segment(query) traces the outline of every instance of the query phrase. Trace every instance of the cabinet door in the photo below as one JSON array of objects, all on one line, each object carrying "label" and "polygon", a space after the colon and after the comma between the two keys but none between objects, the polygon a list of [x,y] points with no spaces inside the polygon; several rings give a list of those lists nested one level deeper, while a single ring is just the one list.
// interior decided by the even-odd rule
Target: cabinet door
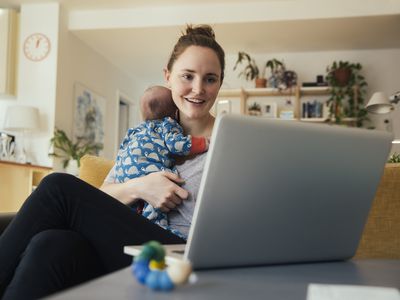
[{"label": "cabinet door", "polygon": [[22,204],[31,192],[32,183],[32,173],[29,168],[12,166],[13,165],[6,165],[0,164],[0,212],[13,212],[18,211]]},{"label": "cabinet door", "polygon": [[13,163],[5,162],[0,162],[0,212],[15,212],[19,210],[23,203],[44,177],[51,172],[51,168],[36,166]]}]

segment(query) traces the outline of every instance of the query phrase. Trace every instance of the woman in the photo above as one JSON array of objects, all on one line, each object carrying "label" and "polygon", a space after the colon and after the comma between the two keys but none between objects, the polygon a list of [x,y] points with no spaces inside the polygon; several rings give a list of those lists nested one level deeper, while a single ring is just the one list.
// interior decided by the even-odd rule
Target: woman
[{"label": "woman", "polygon": [[[171,226],[187,233],[189,229],[197,191],[200,181],[205,155],[195,157],[183,158],[179,161],[177,167],[181,177],[172,173],[160,172],[154,173],[119,184],[113,183],[113,169],[100,190],[94,188],[73,176],[55,173],[47,176],[27,200],[13,221],[0,238],[0,293],[6,299],[25,299],[41,297],[68,287],[127,266],[131,263],[131,258],[123,253],[123,245],[140,244],[150,240],[157,240],[165,244],[184,243],[185,240],[152,223],[140,215],[134,213],[128,206],[133,204],[140,198],[168,214]],[[179,110],[180,122],[186,134],[210,136],[214,123],[214,119],[209,112],[215,101],[224,76],[224,52],[215,39],[212,29],[208,26],[189,27],[174,47],[165,72],[166,85],[171,89],[173,99]]]}]

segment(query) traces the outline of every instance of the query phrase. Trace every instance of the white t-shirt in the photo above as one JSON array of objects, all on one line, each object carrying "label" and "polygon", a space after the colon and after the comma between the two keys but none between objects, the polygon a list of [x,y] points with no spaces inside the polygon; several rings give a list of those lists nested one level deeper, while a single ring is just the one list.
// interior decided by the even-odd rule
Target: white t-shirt
[{"label": "white t-shirt", "polygon": [[[189,192],[189,197],[182,202],[183,203],[168,213],[169,226],[176,229],[184,235],[187,236],[190,228],[191,223],[198,192],[207,152],[196,156],[192,159],[184,161],[181,165],[175,165],[180,175],[186,182],[181,187]],[[115,182],[114,166],[107,176],[104,182],[111,183]]]}]

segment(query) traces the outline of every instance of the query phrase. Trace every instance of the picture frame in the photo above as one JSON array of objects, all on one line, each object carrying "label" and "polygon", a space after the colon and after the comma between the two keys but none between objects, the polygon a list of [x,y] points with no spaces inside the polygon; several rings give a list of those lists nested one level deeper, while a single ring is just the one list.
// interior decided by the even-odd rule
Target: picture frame
[{"label": "picture frame", "polygon": [[269,118],[277,118],[277,103],[273,102],[271,103],[267,103],[262,105],[261,113],[262,117]]},{"label": "picture frame", "polygon": [[280,113],[279,118],[283,120],[294,120],[294,111],[292,110],[281,110]]},{"label": "picture frame", "polygon": [[218,100],[217,104],[216,105],[216,115],[222,114],[224,113],[228,114],[232,113],[232,105],[231,100],[225,99],[221,99],[223,100]]},{"label": "picture frame", "polygon": [[[73,138],[77,141],[82,141],[86,143],[97,144],[104,146],[104,131],[105,125],[106,103],[106,99],[102,96],[96,93],[79,82],[75,82],[74,87],[74,102],[75,106],[74,115]],[[101,153],[95,153],[98,155]]]}]

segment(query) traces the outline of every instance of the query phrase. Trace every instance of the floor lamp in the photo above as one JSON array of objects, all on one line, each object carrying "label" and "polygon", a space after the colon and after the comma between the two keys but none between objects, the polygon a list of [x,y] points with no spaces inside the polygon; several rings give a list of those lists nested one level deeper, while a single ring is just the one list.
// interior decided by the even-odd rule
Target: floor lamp
[{"label": "floor lamp", "polygon": [[18,133],[21,141],[18,141],[18,136],[16,143],[16,161],[22,163],[27,163],[31,162],[30,158],[25,150],[25,136],[27,133],[36,129],[39,127],[39,112],[36,107],[28,106],[21,106],[18,105],[14,106],[10,106],[7,108],[4,127],[6,131]]}]

